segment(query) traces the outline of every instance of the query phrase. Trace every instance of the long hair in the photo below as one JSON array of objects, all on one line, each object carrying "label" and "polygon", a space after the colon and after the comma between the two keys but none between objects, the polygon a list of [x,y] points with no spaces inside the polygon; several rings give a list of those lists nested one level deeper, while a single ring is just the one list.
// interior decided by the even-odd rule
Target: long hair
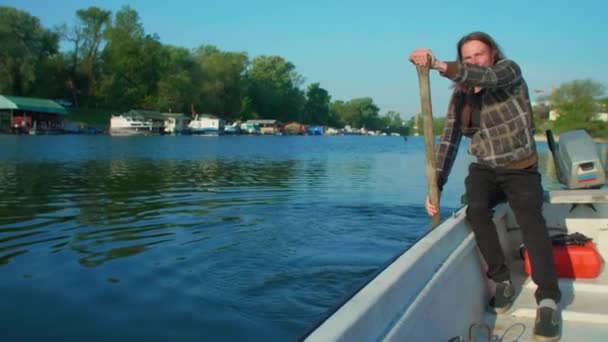
[{"label": "long hair", "polygon": [[493,58],[493,64],[495,64],[506,57],[498,45],[491,36],[483,32],[477,31],[466,35],[460,39],[457,45],[457,56],[458,62],[462,63],[462,46],[466,43],[470,41],[476,40],[482,42],[490,48],[490,52]]},{"label": "long hair", "polygon": [[[457,59],[459,63],[463,63],[462,52],[462,46],[467,42],[476,40],[482,42],[490,48],[490,53],[493,60],[492,66],[506,57],[498,45],[492,37],[484,32],[476,31],[466,35],[460,39],[457,45]],[[472,102],[471,96],[473,93],[473,87],[461,84],[453,83],[452,87],[459,93],[455,101],[455,105],[456,111],[460,113],[464,112],[468,112],[470,117]],[[461,115],[457,115],[457,120],[461,120]]]}]

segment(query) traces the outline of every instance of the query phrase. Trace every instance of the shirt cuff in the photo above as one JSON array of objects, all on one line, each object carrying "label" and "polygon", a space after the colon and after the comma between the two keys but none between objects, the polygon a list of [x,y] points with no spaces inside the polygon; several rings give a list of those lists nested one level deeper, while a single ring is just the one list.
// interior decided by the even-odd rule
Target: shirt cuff
[{"label": "shirt cuff", "polygon": [[457,62],[446,62],[447,66],[446,71],[440,74],[445,77],[451,80],[454,80],[457,76],[459,72],[460,66],[461,65]]}]

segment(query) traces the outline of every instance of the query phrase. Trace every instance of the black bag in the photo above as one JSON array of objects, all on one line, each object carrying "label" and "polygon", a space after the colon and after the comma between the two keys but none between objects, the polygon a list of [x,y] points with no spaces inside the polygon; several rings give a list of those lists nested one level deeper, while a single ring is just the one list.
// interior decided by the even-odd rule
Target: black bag
[{"label": "black bag", "polygon": [[593,240],[581,233],[576,232],[571,234],[558,234],[551,237],[552,245],[557,246],[575,245],[582,246],[589,241]]},{"label": "black bag", "polygon": [[[569,234],[558,234],[551,236],[552,246],[566,246],[571,245],[584,246],[588,242],[593,240],[581,233],[576,232]],[[524,258],[525,245],[522,243],[519,250],[521,259],[525,259]]]}]

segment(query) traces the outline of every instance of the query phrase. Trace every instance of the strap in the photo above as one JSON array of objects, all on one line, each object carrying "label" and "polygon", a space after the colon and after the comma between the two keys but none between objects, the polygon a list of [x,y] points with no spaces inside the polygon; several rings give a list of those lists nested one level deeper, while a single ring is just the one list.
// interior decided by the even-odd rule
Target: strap
[{"label": "strap", "polygon": [[554,245],[562,246],[571,245],[575,245],[582,246],[586,243],[592,240],[592,239],[580,233],[576,232],[571,234],[558,234],[551,237],[552,243]]}]

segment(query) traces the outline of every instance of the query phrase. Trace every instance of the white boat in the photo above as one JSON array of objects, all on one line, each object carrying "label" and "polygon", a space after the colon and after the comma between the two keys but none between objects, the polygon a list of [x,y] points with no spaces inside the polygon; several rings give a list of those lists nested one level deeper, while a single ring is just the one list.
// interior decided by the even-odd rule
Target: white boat
[{"label": "white boat", "polygon": [[182,115],[173,115],[170,113],[164,115],[169,116],[164,121],[163,134],[177,135],[180,134],[189,133],[189,129],[188,126],[191,120],[187,117]]},{"label": "white boat", "polygon": [[114,136],[121,135],[144,135],[153,134],[153,123],[150,121],[137,120],[137,119],[131,117],[120,115],[112,115],[110,121],[109,134]]},{"label": "white boat", "polygon": [[[458,210],[435,229],[430,231],[401,255],[397,257],[349,299],[303,337],[308,341],[532,341],[537,304],[533,296],[536,286],[525,272],[520,250],[522,242],[521,232],[508,205],[502,204],[496,208],[494,219],[512,274],[512,279],[517,291],[515,302],[506,314],[496,315],[486,311],[487,304],[493,293],[493,283],[485,277],[485,264],[477,249],[473,233],[465,221],[465,207]],[[592,238],[600,255],[608,256],[608,189],[577,188],[576,184],[580,185],[595,174],[594,187],[605,183],[604,172],[593,143],[584,132],[571,135],[561,134],[559,150],[563,160],[571,166],[561,166],[560,181],[567,185],[568,189],[548,192],[543,212],[551,235],[578,232]],[[560,333],[562,341],[608,341],[608,272],[602,268],[598,277],[591,279],[559,279],[562,298],[559,304],[561,315]]]},{"label": "white boat", "polygon": [[240,131],[245,134],[257,135],[261,135],[262,134],[260,126],[258,124],[245,122],[246,123],[241,123],[240,127]]},{"label": "white boat", "polygon": [[218,118],[212,115],[208,114],[197,114],[193,120],[188,124],[188,128],[191,134],[210,135],[219,135],[223,134],[225,124],[224,120]]},{"label": "white boat", "polygon": [[241,133],[240,127],[240,123],[236,122],[231,124],[226,125],[224,130],[224,134],[229,135],[236,135]]}]

